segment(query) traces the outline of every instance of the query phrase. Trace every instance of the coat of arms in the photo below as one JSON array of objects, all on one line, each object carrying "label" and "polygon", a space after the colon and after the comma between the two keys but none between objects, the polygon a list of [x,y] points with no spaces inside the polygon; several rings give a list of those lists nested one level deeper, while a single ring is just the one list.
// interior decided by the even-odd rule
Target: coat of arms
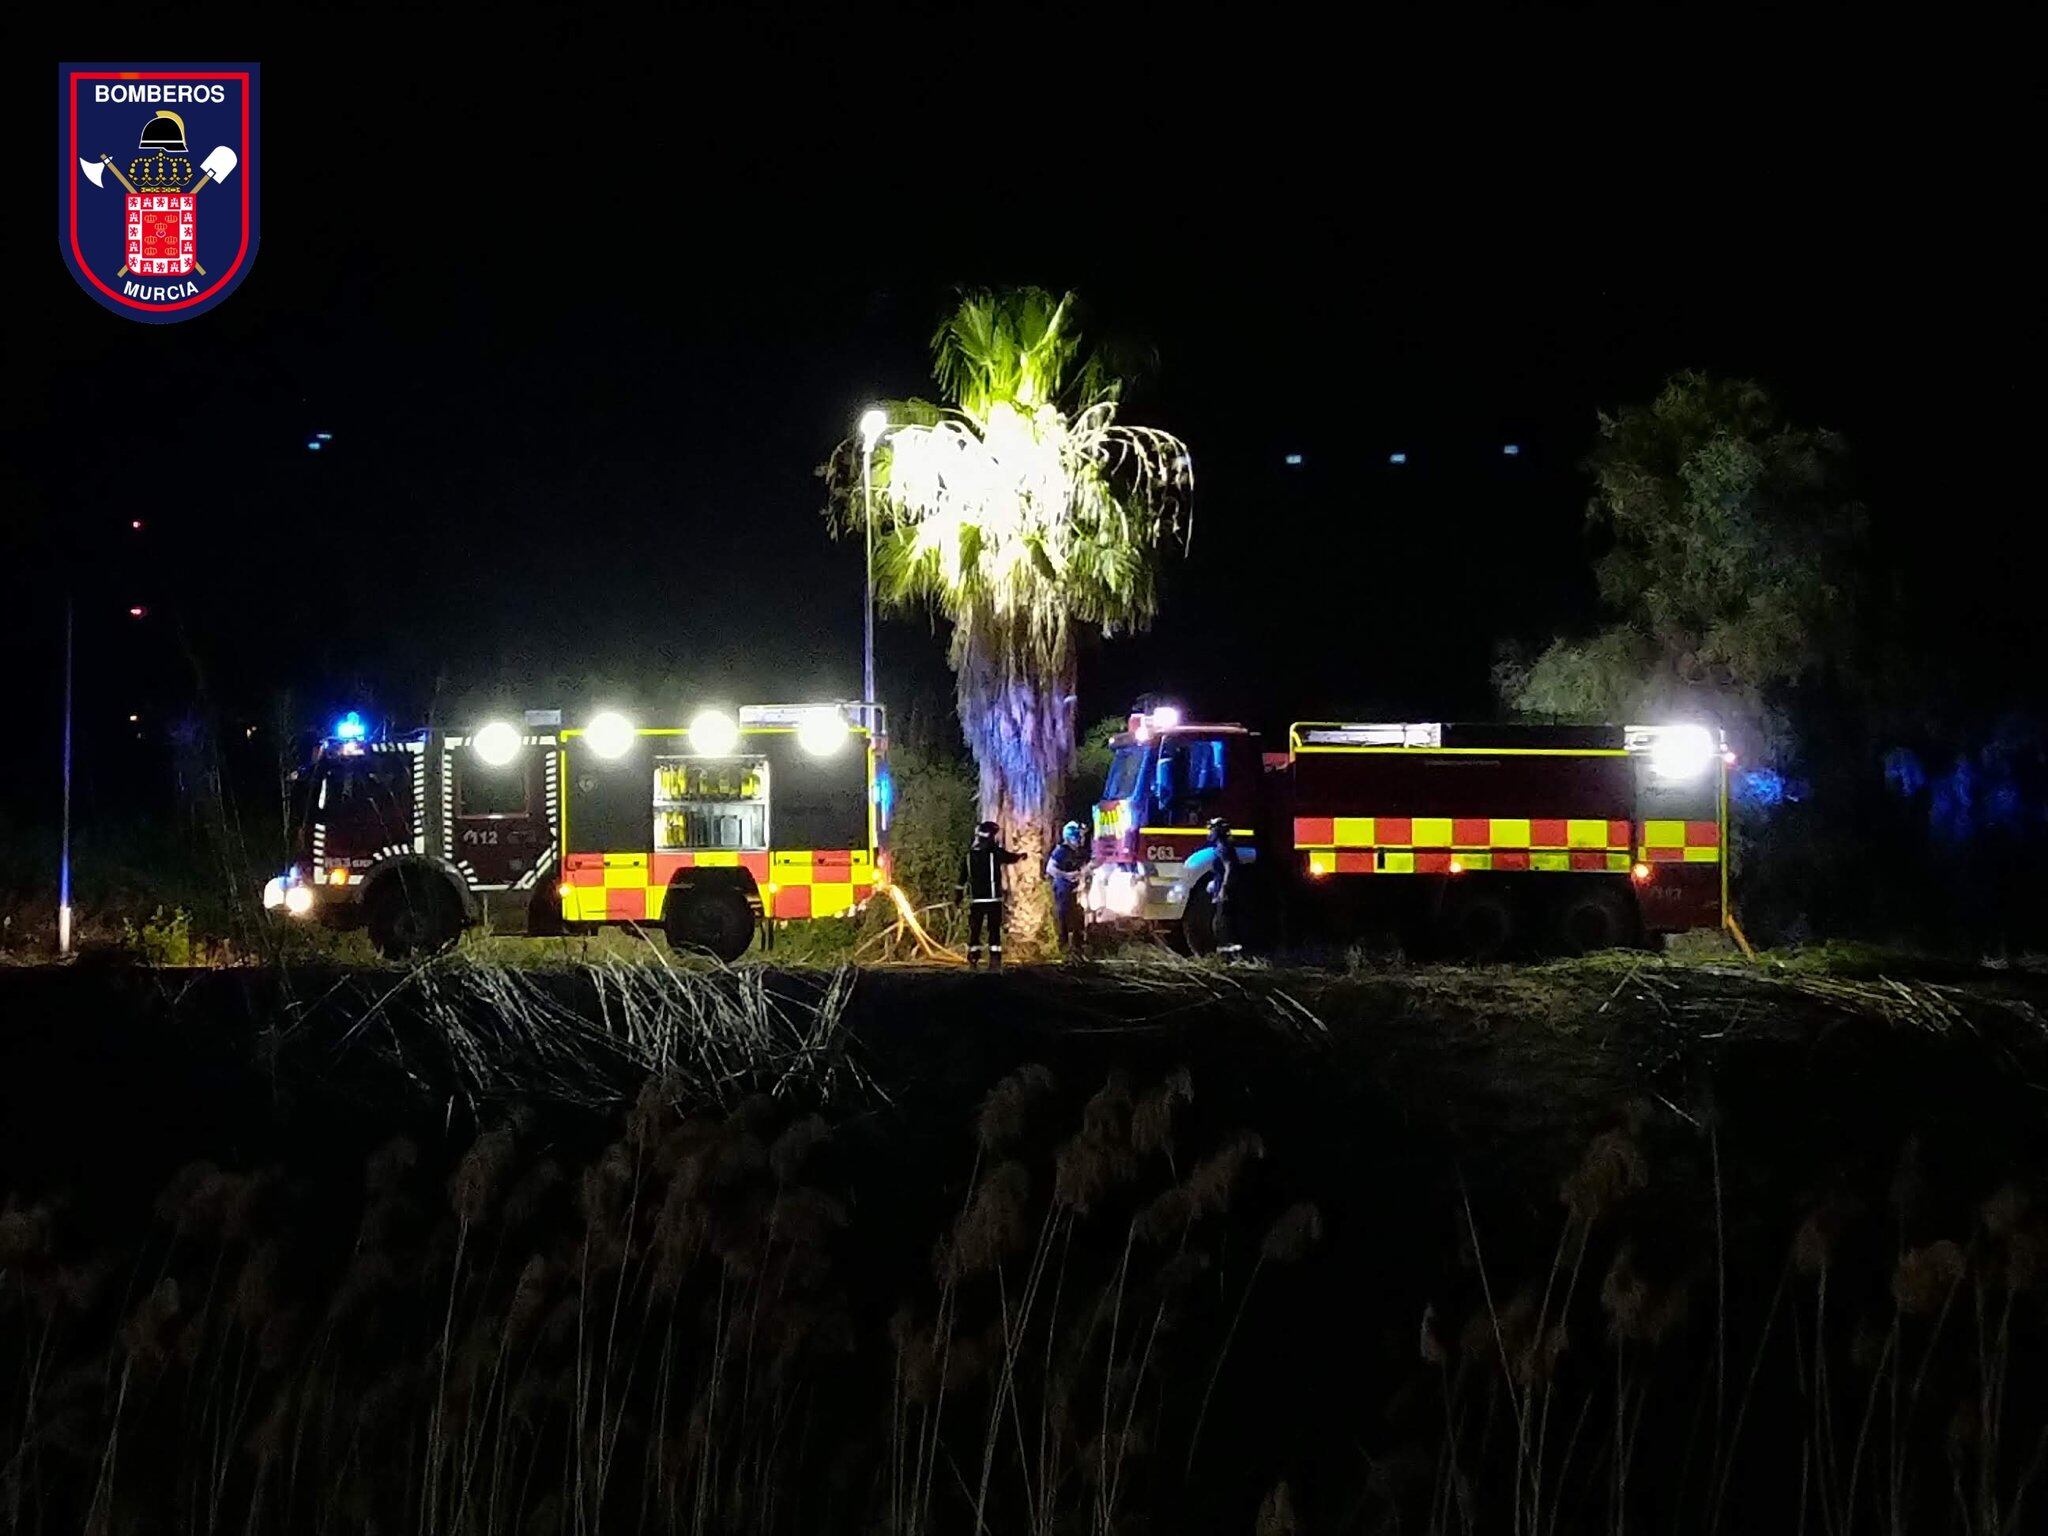
[{"label": "coat of arms", "polygon": [[134,318],[158,322],[188,319],[223,299],[245,277],[256,246],[258,204],[255,185],[256,65],[193,67],[66,66],[59,71],[66,193],[60,204],[60,242],[74,278],[104,306]]}]

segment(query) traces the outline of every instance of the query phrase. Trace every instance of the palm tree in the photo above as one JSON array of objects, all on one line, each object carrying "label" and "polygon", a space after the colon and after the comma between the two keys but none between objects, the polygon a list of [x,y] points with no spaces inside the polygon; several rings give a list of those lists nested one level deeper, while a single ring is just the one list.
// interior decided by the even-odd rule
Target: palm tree
[{"label": "palm tree", "polygon": [[[1122,385],[1095,356],[1083,358],[1074,297],[1029,289],[967,293],[933,338],[934,376],[949,403],[895,402],[873,457],[875,584],[878,603],[897,612],[927,607],[948,620],[959,719],[979,771],[982,815],[1001,824],[1007,841],[1041,865],[1074,751],[1076,638],[1081,626],[1099,626],[1105,635],[1145,628],[1155,613],[1161,550],[1191,532],[1192,464],[1184,443],[1169,433],[1118,421]],[[837,532],[862,537],[861,445],[849,442],[834,455],[832,516]],[[1015,928],[1033,936],[1044,926],[1049,899],[1042,880],[1023,880]]]}]

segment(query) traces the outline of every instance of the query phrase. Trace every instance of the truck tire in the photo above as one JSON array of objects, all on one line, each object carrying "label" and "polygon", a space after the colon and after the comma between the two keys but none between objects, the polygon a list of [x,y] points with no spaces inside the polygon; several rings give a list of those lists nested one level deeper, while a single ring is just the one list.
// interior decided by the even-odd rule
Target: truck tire
[{"label": "truck tire", "polygon": [[680,952],[692,950],[707,951],[723,962],[731,963],[747,950],[754,937],[755,921],[746,899],[734,888],[672,890],[664,910],[663,931],[671,949]]},{"label": "truck tire", "polygon": [[1504,893],[1493,890],[1469,890],[1458,893],[1446,904],[1439,922],[1445,945],[1457,959],[1482,963],[1501,959],[1513,949],[1519,933],[1515,910]]},{"label": "truck tire", "polygon": [[1631,900],[1606,880],[1588,881],[1585,887],[1571,892],[1556,908],[1552,931],[1558,948],[1567,955],[1581,955],[1600,950],[1625,946],[1636,940],[1640,924]]},{"label": "truck tire", "polygon": [[365,922],[371,942],[386,959],[397,960],[438,953],[454,944],[462,928],[461,905],[445,877],[428,870],[403,867],[382,878],[366,898]]}]

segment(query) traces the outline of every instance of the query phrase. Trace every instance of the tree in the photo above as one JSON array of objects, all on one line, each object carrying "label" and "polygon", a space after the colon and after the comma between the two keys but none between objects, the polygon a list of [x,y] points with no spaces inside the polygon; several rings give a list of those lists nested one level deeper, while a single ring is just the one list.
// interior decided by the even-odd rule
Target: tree
[{"label": "tree", "polygon": [[[1029,289],[966,293],[933,338],[934,376],[946,403],[894,402],[872,460],[876,601],[897,612],[927,608],[948,620],[958,714],[979,774],[981,813],[1001,825],[1009,842],[1041,863],[1073,756],[1076,639],[1083,626],[1098,626],[1105,635],[1145,628],[1155,613],[1160,553],[1190,532],[1191,461],[1183,442],[1166,432],[1120,422],[1122,383],[1083,349],[1072,296]],[[834,529],[857,539],[864,531],[861,449],[848,442],[829,465]],[[1041,880],[1025,880],[1020,889],[1020,932],[1038,933],[1050,907]]]},{"label": "tree", "polygon": [[1752,746],[1775,733],[1768,720],[1787,690],[1842,668],[1856,607],[1863,511],[1841,488],[1842,443],[1831,433],[1790,426],[1761,385],[1685,371],[1669,379],[1652,402],[1599,417],[1599,441],[1586,466],[1595,482],[1588,523],[1611,543],[1596,565],[1599,593],[1616,618],[1590,638],[1559,638],[1531,661],[1502,663],[1496,678],[1506,702],[1524,714],[1567,719],[1719,718]]}]

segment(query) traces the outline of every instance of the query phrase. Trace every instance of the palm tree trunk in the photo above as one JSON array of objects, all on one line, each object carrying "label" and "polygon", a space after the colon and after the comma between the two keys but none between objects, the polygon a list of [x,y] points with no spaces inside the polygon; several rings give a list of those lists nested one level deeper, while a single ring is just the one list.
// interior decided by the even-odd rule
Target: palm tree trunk
[{"label": "palm tree trunk", "polygon": [[1043,950],[1051,919],[1050,889],[1043,874],[1074,753],[1074,661],[1070,644],[1058,644],[1054,665],[1027,678],[983,641],[978,626],[956,623],[952,648],[959,713],[967,741],[979,769],[981,815],[999,824],[1007,847],[1026,856],[1009,873],[1006,945],[1014,955],[1029,956]]},{"label": "palm tree trunk", "polygon": [[1000,810],[993,817],[1002,828],[1006,845],[1026,857],[1010,871],[1006,912],[1006,946],[1012,959],[1037,959],[1046,952],[1051,928],[1050,888],[1043,871],[1052,841],[1044,816]]}]

